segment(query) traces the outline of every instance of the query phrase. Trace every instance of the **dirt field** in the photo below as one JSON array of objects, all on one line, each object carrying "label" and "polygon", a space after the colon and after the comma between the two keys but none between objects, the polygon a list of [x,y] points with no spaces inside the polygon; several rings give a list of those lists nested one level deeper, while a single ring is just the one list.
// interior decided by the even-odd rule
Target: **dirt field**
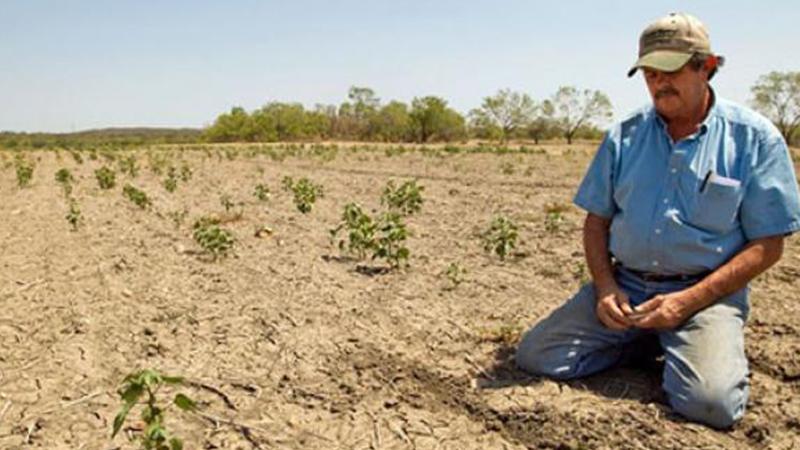
[{"label": "dirt field", "polygon": [[[181,151],[160,149],[150,153],[192,168],[194,177],[169,194],[151,169],[146,151],[137,152],[141,173],[134,179],[119,173],[115,189],[100,190],[93,172],[103,164],[118,167],[102,155],[78,164],[68,152],[27,154],[36,164],[31,187],[18,189],[11,154],[0,155],[0,448],[91,449],[138,448],[125,437],[135,432],[137,413],[118,437],[110,440],[111,424],[120,404],[116,390],[125,374],[145,366],[186,377],[196,385],[162,393],[184,392],[201,402],[203,417],[169,409],[166,424],[193,449],[301,448],[306,449],[691,449],[800,449],[800,241],[792,236],[781,262],[753,283],[746,344],[752,371],[749,408],[745,420],[729,433],[684,422],[665,406],[657,368],[620,368],[579,382],[561,383],[529,377],[512,367],[514,345],[519,333],[568,298],[586,277],[580,241],[581,213],[572,206],[555,229],[545,228],[545,204],[569,203],[594,149],[579,145],[519,154],[369,151],[306,151],[281,159],[259,152],[220,147]],[[382,273],[358,269],[360,262],[343,257],[327,235],[350,200],[376,210],[385,183],[411,179],[424,186],[422,212],[409,218],[410,268]],[[202,215],[223,213],[219,198],[224,194],[242,205],[243,218],[224,224],[237,238],[232,256],[210,263],[192,238],[191,224]],[[479,234],[501,212],[520,225],[520,242],[513,256],[504,261],[483,251]],[[307,177],[323,185],[325,193],[307,216],[299,213],[280,183],[284,176]],[[75,175],[74,193],[84,219],[75,232],[64,219],[69,207],[53,174],[64,166]],[[142,211],[121,195],[123,183],[130,182],[151,195],[154,206]],[[452,262],[466,269],[463,281],[455,286],[444,273]],[[252,193],[257,182],[269,185],[272,198],[260,203]],[[184,208],[189,212],[177,229],[171,214]],[[255,236],[260,225],[273,231]]]}]

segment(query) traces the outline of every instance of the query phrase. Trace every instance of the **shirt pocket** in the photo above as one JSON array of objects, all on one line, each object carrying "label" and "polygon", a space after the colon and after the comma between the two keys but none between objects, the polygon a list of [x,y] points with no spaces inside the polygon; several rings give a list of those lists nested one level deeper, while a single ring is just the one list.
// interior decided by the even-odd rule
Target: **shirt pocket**
[{"label": "shirt pocket", "polygon": [[689,220],[692,225],[710,231],[720,233],[728,232],[735,226],[742,197],[742,189],[741,184],[735,184],[711,179],[706,182],[702,191],[697,193]]}]

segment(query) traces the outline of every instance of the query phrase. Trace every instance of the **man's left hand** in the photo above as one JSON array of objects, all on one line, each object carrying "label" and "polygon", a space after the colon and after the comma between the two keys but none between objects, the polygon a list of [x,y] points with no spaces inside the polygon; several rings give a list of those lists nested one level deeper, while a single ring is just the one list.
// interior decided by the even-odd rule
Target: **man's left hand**
[{"label": "man's left hand", "polygon": [[673,293],[658,295],[641,304],[634,309],[634,313],[628,317],[632,319],[634,327],[646,329],[673,329],[679,326],[693,314],[692,303],[692,299],[687,295],[685,291],[679,291]]}]

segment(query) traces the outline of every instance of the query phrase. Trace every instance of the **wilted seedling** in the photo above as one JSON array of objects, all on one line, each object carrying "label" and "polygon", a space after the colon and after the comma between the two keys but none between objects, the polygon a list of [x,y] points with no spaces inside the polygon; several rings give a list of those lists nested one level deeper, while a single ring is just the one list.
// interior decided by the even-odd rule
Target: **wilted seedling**
[{"label": "wilted seedling", "polygon": [[389,181],[383,192],[381,199],[381,204],[386,206],[391,211],[395,211],[405,215],[410,215],[420,211],[423,201],[421,193],[424,189],[424,186],[418,186],[415,180],[405,182],[398,187],[396,187],[393,181]]},{"label": "wilted seedling", "polygon": [[318,198],[323,196],[323,190],[321,185],[312,182],[307,178],[303,177],[295,182],[291,177],[284,177],[282,183],[285,189],[292,191],[294,195],[294,202],[298,210],[304,214],[309,213],[312,209],[313,205]]},{"label": "wilted seedling", "polygon": [[[165,427],[165,419],[166,407],[158,403],[157,394],[162,387],[168,385],[178,386],[185,384],[184,378],[163,375],[152,369],[146,369],[126,375],[118,392],[123,403],[113,422],[112,439],[119,433],[131,409],[139,403],[142,397],[146,396],[141,416],[145,426],[141,434],[141,448],[147,450],[181,450],[184,446],[180,439],[171,435]],[[183,393],[177,393],[171,402],[181,410],[191,412],[197,409],[196,403]]]},{"label": "wilted seedling", "polygon": [[196,221],[193,227],[193,235],[194,239],[207,253],[211,254],[213,259],[216,260],[221,256],[226,256],[232,247],[235,241],[231,233],[228,231],[219,227],[219,221],[212,218],[202,217]]},{"label": "wilted seedling", "polygon": [[72,190],[72,183],[74,179],[70,171],[66,168],[62,168],[55,173],[55,179],[62,187],[65,197],[70,195]]},{"label": "wilted seedling", "polygon": [[503,216],[496,216],[492,221],[488,230],[485,231],[482,236],[484,244],[484,250],[488,252],[497,254],[502,261],[511,251],[515,247],[518,236],[518,228],[511,220]]},{"label": "wilted seedling", "polygon": [[99,169],[95,170],[95,176],[101,189],[109,189],[113,188],[116,184],[116,176],[115,172],[111,169],[105,166],[104,166]]},{"label": "wilted seedling", "polygon": [[255,186],[254,191],[254,195],[258,200],[263,202],[268,200],[270,196],[270,190],[265,184],[261,183]]},{"label": "wilted seedling", "polygon": [[127,183],[123,188],[123,195],[140,208],[145,210],[151,203],[151,202],[147,195],[142,191]]},{"label": "wilted seedling", "polygon": [[545,204],[545,230],[550,233],[557,233],[561,228],[561,227],[566,221],[564,214],[569,208],[570,206],[560,203]]},{"label": "wilted seedling", "polygon": [[68,222],[72,227],[73,231],[77,231],[78,226],[82,218],[81,212],[76,201],[74,199],[70,199],[69,204],[69,211],[65,217]]}]

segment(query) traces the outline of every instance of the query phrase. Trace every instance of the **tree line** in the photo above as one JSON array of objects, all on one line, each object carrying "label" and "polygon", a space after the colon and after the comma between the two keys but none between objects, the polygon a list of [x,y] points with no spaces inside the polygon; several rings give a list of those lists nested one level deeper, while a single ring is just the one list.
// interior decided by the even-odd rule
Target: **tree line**
[{"label": "tree line", "polygon": [[354,86],[348,90],[347,100],[339,105],[317,105],[308,111],[301,103],[271,102],[249,113],[240,106],[218,116],[212,125],[205,129],[204,138],[211,142],[271,142],[314,139],[392,142],[444,142],[474,138],[491,139],[505,142],[513,138],[540,140],[562,137],[570,143],[577,137],[595,139],[601,138],[602,132],[598,127],[612,117],[612,104],[603,92],[562,86],[550,99],[536,101],[527,94],[505,89],[483,99],[482,104],[464,116],[449,106],[446,100],[437,96],[415,97],[410,104],[394,100],[384,104],[371,88]]}]

